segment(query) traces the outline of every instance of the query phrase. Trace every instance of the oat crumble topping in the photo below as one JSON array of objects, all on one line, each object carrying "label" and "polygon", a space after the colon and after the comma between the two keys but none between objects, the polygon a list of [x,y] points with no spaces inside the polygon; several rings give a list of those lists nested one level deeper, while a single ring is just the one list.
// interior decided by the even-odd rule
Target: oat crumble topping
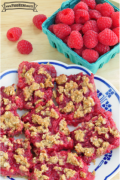
[{"label": "oat crumble topping", "polygon": [[27,158],[23,157],[25,156],[19,155],[14,154],[13,157],[15,158],[16,162],[17,163],[22,165],[26,167],[27,168],[29,168],[30,164],[28,163]]},{"label": "oat crumble topping", "polygon": [[79,129],[80,130],[77,130],[73,133],[75,133],[75,138],[77,141],[84,142],[84,138],[86,131],[83,131]]},{"label": "oat crumble topping", "polygon": [[73,165],[78,166],[82,168],[83,167],[83,163],[81,161],[79,162],[73,153],[68,153],[67,162],[68,163],[72,164]]},{"label": "oat crumble topping", "polygon": [[80,175],[82,178],[86,178],[86,176],[87,176],[85,172],[81,171],[80,174]]},{"label": "oat crumble topping", "polygon": [[48,117],[42,118],[41,116],[34,114],[32,114],[32,122],[35,123],[36,123],[44,127],[44,128],[48,128],[51,124],[50,123],[50,118]]},{"label": "oat crumble topping", "polygon": [[104,141],[100,138],[97,138],[97,136],[93,137],[91,137],[90,140],[94,146],[95,145],[96,147],[100,147],[103,142]]},{"label": "oat crumble topping", "polygon": [[4,92],[5,93],[9,96],[11,95],[15,95],[16,93],[15,94],[15,90],[14,86],[7,86],[9,87],[5,87]]},{"label": "oat crumble topping", "polygon": [[8,153],[6,151],[6,153],[2,151],[0,151],[0,167],[5,167],[3,168],[9,169],[10,167],[10,165],[8,161],[7,163],[8,157]]},{"label": "oat crumble topping", "polygon": [[55,144],[63,144],[63,141],[59,140],[60,138],[60,134],[58,133],[54,135],[44,134],[43,133],[42,140],[41,142],[36,142],[36,147],[41,149],[41,150],[45,148],[45,147],[50,148]]},{"label": "oat crumble topping", "polygon": [[69,135],[70,133],[70,132],[67,126],[67,121],[66,123],[65,119],[63,119],[60,121],[59,128],[60,126],[60,131],[64,133],[65,135]]},{"label": "oat crumble topping", "polygon": [[59,84],[64,84],[67,80],[67,79],[66,75],[63,74],[59,76],[56,78],[56,79],[57,84],[61,85]]},{"label": "oat crumble topping", "polygon": [[44,92],[43,92],[39,90],[35,91],[35,96],[40,97],[38,98],[43,98],[44,96]]},{"label": "oat crumble topping", "polygon": [[73,177],[76,173],[77,172],[71,169],[65,168],[64,170],[64,174],[65,173],[67,178],[69,178]]},{"label": "oat crumble topping", "polygon": [[26,101],[30,100],[32,95],[34,91],[40,88],[40,85],[38,83],[34,82],[33,81],[32,85],[28,86],[30,87],[26,87],[23,89],[23,93],[25,97],[25,101]]},{"label": "oat crumble topping", "polygon": [[94,152],[94,148],[83,148],[81,144],[78,143],[75,147],[75,150],[79,153],[84,153],[85,156],[90,157],[92,156]]},{"label": "oat crumble topping", "polygon": [[68,102],[67,105],[60,111],[68,113],[74,111],[74,106],[72,101]]},{"label": "oat crumble topping", "polygon": [[22,127],[21,126],[20,120],[18,116],[14,116],[10,111],[6,111],[0,118],[0,124],[1,128],[5,130],[9,128],[10,128],[12,133],[14,130],[17,130]]},{"label": "oat crumble topping", "polygon": [[29,85],[33,82],[35,81],[33,77],[33,74],[35,70],[36,69],[32,68],[28,70],[25,74],[26,83]]}]

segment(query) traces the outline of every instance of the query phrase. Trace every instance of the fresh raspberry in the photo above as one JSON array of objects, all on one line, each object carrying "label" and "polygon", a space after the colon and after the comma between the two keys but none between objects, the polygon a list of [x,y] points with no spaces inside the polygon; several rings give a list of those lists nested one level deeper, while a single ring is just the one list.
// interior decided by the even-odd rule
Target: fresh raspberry
[{"label": "fresh raspberry", "polygon": [[103,16],[105,16],[110,17],[113,12],[114,12],[114,8],[108,3],[103,3],[101,7],[101,10],[100,11]]},{"label": "fresh raspberry", "polygon": [[74,11],[72,9],[68,8],[63,10],[62,10],[60,14],[59,15],[59,20],[63,23],[68,25],[72,25],[74,22],[75,14],[74,16]]},{"label": "fresh raspberry", "polygon": [[48,18],[43,14],[39,14],[33,17],[33,22],[36,27],[41,30],[42,30],[42,23]]},{"label": "fresh raspberry", "polygon": [[74,53],[75,52],[80,56],[82,56],[82,51],[86,49],[84,46],[80,49],[74,49]]},{"label": "fresh raspberry", "polygon": [[98,29],[99,27],[100,31],[104,30],[106,28],[111,28],[112,24],[112,19],[109,17],[100,17],[97,21]]},{"label": "fresh raspberry", "polygon": [[115,29],[115,27],[119,27],[120,25],[120,12],[114,12],[111,14],[112,21],[113,23],[112,25]]},{"label": "fresh raspberry", "polygon": [[105,45],[112,46],[113,46],[118,43],[118,38],[116,34],[111,30],[107,28],[105,29],[99,33],[98,38],[99,42]]},{"label": "fresh raspberry", "polygon": [[86,60],[90,63],[92,63],[96,62],[99,57],[99,56],[98,52],[92,49],[87,49],[83,50],[82,54],[82,58]]},{"label": "fresh raspberry", "polygon": [[68,39],[68,42],[67,43],[70,48],[81,49],[83,46],[83,39],[81,33],[80,33],[77,31],[72,31]]},{"label": "fresh raspberry", "polygon": [[98,43],[98,33],[94,32],[96,31],[90,30],[86,32],[83,37],[83,42],[85,46],[85,47],[90,48],[94,48]]},{"label": "fresh raspberry", "polygon": [[57,24],[53,26],[53,30],[55,35],[59,38],[63,40],[63,39],[71,33],[71,29],[68,25],[64,24]]},{"label": "fresh raspberry", "polygon": [[25,40],[22,40],[18,42],[17,47],[18,51],[22,54],[30,54],[32,52],[33,48],[31,43]]},{"label": "fresh raspberry", "polygon": [[95,50],[100,54],[98,55],[102,55],[108,52],[109,50],[110,52],[110,47],[106,45],[104,45],[100,43],[98,43],[96,47],[93,49]]},{"label": "fresh raspberry", "polygon": [[81,1],[77,4],[76,4],[74,8],[72,9],[75,11],[79,9],[83,9],[88,11],[88,5],[85,3]]},{"label": "fresh raspberry", "polygon": [[117,35],[118,39],[118,42],[120,42],[120,27],[117,27],[113,29],[113,32]]},{"label": "fresh raspberry", "polygon": [[101,17],[101,13],[99,11],[95,10],[91,10],[89,11],[90,19],[95,19],[96,20]]},{"label": "fresh raspberry", "polygon": [[96,4],[95,0],[80,0],[84,2],[88,5],[89,8],[94,9],[95,9],[96,5]]},{"label": "fresh raspberry", "polygon": [[63,41],[66,45],[69,37],[70,36],[66,36],[63,40]]},{"label": "fresh raspberry", "polygon": [[102,4],[97,4],[95,8],[97,11],[101,12],[101,8]]},{"label": "fresh raspberry", "polygon": [[82,30],[83,34],[85,34],[88,30],[92,30],[98,33],[99,33],[99,28],[98,30],[97,22],[94,20],[90,20],[88,21],[83,25]]},{"label": "fresh raspberry", "polygon": [[75,31],[73,30],[77,31],[81,31],[81,30],[83,26],[82,24],[74,24],[69,27],[71,27],[71,31]]},{"label": "fresh raspberry", "polygon": [[54,33],[53,30],[53,28],[54,24],[53,24],[49,26],[48,29],[50,31],[53,33]]},{"label": "fresh raspberry", "polygon": [[10,29],[7,31],[7,36],[8,40],[13,41],[17,41],[20,37],[22,35],[22,31],[21,28],[17,27],[14,27]]},{"label": "fresh raspberry", "polygon": [[55,24],[57,24],[61,23],[61,22],[59,18],[60,13],[61,15],[61,11],[59,11],[56,16],[55,19]]},{"label": "fresh raspberry", "polygon": [[87,11],[83,9],[78,9],[75,13],[75,22],[78,23],[84,24],[84,23],[90,19],[88,11]]}]

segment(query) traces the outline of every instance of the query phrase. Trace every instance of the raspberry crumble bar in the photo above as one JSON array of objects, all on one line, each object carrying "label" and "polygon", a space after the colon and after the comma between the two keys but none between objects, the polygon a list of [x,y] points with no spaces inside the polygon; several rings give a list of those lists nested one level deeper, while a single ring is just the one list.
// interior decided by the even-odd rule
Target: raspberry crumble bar
[{"label": "raspberry crumble bar", "polygon": [[18,71],[18,78],[17,91],[17,95],[22,99],[23,103],[23,108],[26,109],[31,109],[35,107],[33,106],[41,102],[45,102],[50,99],[51,99],[52,95],[52,90],[54,87],[54,79],[56,76],[56,72],[55,67],[49,64],[45,65],[32,62],[23,61],[19,66]]},{"label": "raspberry crumble bar", "polygon": [[1,108],[0,114],[4,114],[5,111],[12,111],[10,110],[15,111],[19,108],[22,108],[23,104],[22,105],[22,100],[17,96],[16,95],[15,89],[14,85],[6,87],[2,86],[0,89],[0,110]]},{"label": "raspberry crumble bar", "polygon": [[12,138],[8,138],[4,135],[0,137],[0,162],[1,174],[4,176],[28,176],[26,177],[30,176],[30,169],[32,166],[32,159],[31,148],[29,142],[26,140],[22,141],[24,140],[19,139],[15,140]]},{"label": "raspberry crumble bar", "polygon": [[42,151],[36,159],[36,157],[34,158],[33,159],[34,166],[33,171],[29,180],[37,180],[41,179],[54,180],[84,180],[94,180],[95,178],[95,176],[91,173],[88,171],[88,167],[86,163],[80,158],[82,157],[78,157],[77,154],[67,151],[56,152],[52,152],[50,155],[45,152],[47,151]]},{"label": "raspberry crumble bar", "polygon": [[97,97],[97,93],[95,87],[94,79],[94,75],[92,73],[91,76],[87,75],[82,74],[84,73],[80,73],[76,75],[72,75],[68,76],[63,74],[57,77],[56,80],[57,88],[57,92],[54,92],[54,96],[56,99],[57,104],[58,102],[60,112],[63,114],[66,119],[68,123],[68,124],[76,126],[80,123],[84,121],[88,121],[92,118],[93,114],[94,113],[98,112],[100,108],[100,101]]},{"label": "raspberry crumble bar", "polygon": [[98,157],[110,152],[113,149],[117,148],[120,144],[120,134],[116,126],[116,125],[111,116],[111,113],[103,110],[103,112],[92,118],[89,122],[85,122],[81,123],[81,125],[73,131],[71,132],[71,136],[74,141],[75,149],[78,154],[81,155],[83,160],[88,164],[93,160],[97,158]]},{"label": "raspberry crumble bar", "polygon": [[73,140],[69,137],[70,132],[67,126],[67,124],[65,120],[60,113],[58,109],[54,104],[52,100],[50,100],[43,106],[39,105],[34,109],[24,115],[23,115],[22,119],[24,122],[25,136],[30,139],[31,144],[32,142],[33,148],[35,153],[38,154],[43,150],[46,149],[48,153],[49,152],[56,150],[54,151],[59,151],[62,149],[72,149],[73,147]]}]

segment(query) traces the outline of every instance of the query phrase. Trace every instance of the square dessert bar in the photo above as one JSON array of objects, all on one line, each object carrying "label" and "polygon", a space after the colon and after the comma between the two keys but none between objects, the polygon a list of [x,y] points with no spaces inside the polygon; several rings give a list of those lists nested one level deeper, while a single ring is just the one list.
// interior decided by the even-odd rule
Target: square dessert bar
[{"label": "square dessert bar", "polygon": [[82,157],[78,157],[77,154],[68,151],[54,152],[50,153],[52,154],[47,154],[46,151],[42,151],[37,158],[33,158],[34,167],[30,179],[31,180],[35,179],[36,180],[42,179],[55,180],[94,180],[95,178],[95,177],[92,173],[88,171],[88,167],[86,163],[80,158]]},{"label": "square dessert bar", "polygon": [[26,140],[22,141],[24,140],[19,139],[15,140],[12,138],[7,138],[5,135],[0,137],[0,162],[1,174],[4,176],[29,176],[30,174],[30,169],[32,165],[32,157],[30,143]]},{"label": "square dessert bar", "polygon": [[39,154],[42,150],[46,149],[48,153],[49,152],[56,150],[54,151],[59,151],[62,149],[72,149],[73,147],[73,140],[69,137],[70,132],[67,126],[67,124],[65,120],[60,113],[58,109],[54,104],[52,100],[49,100],[44,106],[38,105],[37,105],[35,109],[32,110],[24,115],[23,115],[22,119],[24,122],[24,127],[25,135],[30,141],[33,146],[33,149],[36,154]]},{"label": "square dessert bar", "polygon": [[37,63],[24,61],[19,65],[18,72],[18,78],[17,91],[17,95],[22,99],[23,103],[23,108],[26,109],[31,109],[35,107],[33,106],[41,102],[45,102],[50,99],[51,99],[52,95],[52,90],[54,87],[54,79],[56,76],[56,72],[55,67],[49,64],[45,65],[42,64],[40,65]]},{"label": "square dessert bar", "polygon": [[0,110],[1,108],[0,114],[4,114],[5,111],[12,111],[10,110],[15,111],[19,108],[22,108],[23,106],[22,101],[16,94],[14,85],[6,87],[2,86],[0,89]]},{"label": "square dessert bar", "polygon": [[100,100],[98,99],[94,81],[94,76],[92,73],[91,76],[87,75],[88,74],[84,75],[83,73],[80,73],[76,75],[72,75],[68,76],[63,74],[57,77],[56,80],[57,88],[57,92],[54,92],[54,96],[56,99],[56,101],[58,104],[60,112],[63,114],[68,123],[68,124],[76,126],[80,123],[84,121],[88,121],[92,118],[93,114],[94,113],[98,112],[100,109]]},{"label": "square dessert bar", "polygon": [[111,113],[103,110],[100,114],[92,118],[89,122],[85,122],[81,123],[81,125],[73,131],[71,132],[71,136],[74,141],[74,147],[77,153],[82,156],[82,159],[88,164],[93,160],[97,158],[98,157],[110,152],[113,149],[117,148],[120,144],[120,134],[116,126],[116,125],[111,116]]}]

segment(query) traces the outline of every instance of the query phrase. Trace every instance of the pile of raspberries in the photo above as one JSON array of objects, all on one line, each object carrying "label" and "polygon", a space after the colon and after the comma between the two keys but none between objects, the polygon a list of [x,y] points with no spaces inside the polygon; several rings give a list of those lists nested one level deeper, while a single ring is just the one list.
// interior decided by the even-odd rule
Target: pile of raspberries
[{"label": "pile of raspberries", "polygon": [[64,42],[69,47],[79,55],[90,63],[92,63],[96,62],[99,57],[100,56],[106,53],[112,49],[116,44],[120,42],[119,33],[120,35],[120,23],[119,19],[120,15],[120,12],[115,12],[114,8],[108,3],[98,4],[96,4],[95,0],[82,0],[78,3],[77,3],[73,9],[69,8],[64,9],[58,12],[55,18],[55,24],[49,25],[48,29]]}]

